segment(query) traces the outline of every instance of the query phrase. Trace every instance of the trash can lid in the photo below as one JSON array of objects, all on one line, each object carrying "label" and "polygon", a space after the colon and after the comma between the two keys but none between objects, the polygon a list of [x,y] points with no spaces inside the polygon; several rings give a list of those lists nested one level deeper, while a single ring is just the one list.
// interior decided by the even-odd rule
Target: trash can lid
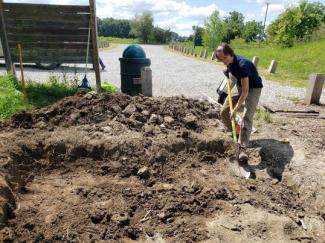
[{"label": "trash can lid", "polygon": [[124,57],[122,58],[146,58],[146,55],[142,47],[138,45],[129,45],[124,51],[122,56]]}]

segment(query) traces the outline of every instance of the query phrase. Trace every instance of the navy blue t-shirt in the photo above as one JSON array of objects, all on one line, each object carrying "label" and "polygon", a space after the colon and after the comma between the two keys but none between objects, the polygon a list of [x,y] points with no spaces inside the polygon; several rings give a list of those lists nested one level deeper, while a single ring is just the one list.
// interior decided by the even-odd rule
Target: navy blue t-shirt
[{"label": "navy blue t-shirt", "polygon": [[243,78],[248,77],[249,81],[249,88],[262,88],[263,86],[261,77],[260,77],[254,64],[249,60],[245,58],[238,55],[234,55],[234,61],[227,67],[231,74],[235,76],[238,79],[237,83],[241,88],[241,78]]}]

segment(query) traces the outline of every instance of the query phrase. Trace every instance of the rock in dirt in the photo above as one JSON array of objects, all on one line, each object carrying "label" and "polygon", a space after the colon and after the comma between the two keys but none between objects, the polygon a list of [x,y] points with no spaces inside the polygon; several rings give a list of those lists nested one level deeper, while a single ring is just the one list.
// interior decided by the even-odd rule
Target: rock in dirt
[{"label": "rock in dirt", "polygon": [[174,122],[174,119],[170,116],[165,116],[164,118],[164,122],[168,124],[170,124]]},{"label": "rock in dirt", "polygon": [[162,221],[166,221],[166,219],[170,217],[170,214],[163,212],[162,212],[157,215],[158,219],[160,219]]},{"label": "rock in dirt", "polygon": [[88,92],[88,93],[84,95],[84,98],[89,100],[90,99],[91,99],[97,95],[98,94],[94,91],[92,91]]},{"label": "rock in dirt", "polygon": [[47,128],[47,124],[43,121],[39,121],[41,122],[38,122],[35,126],[41,129],[46,129]]},{"label": "rock in dirt", "polygon": [[190,128],[196,128],[198,126],[197,121],[197,117],[192,114],[187,114],[184,119],[184,123]]},{"label": "rock in dirt", "polygon": [[97,224],[101,223],[105,217],[105,212],[98,212],[93,215],[92,214],[90,218],[92,222],[92,223]]},{"label": "rock in dirt", "polygon": [[130,221],[130,220],[127,215],[123,214],[114,214],[111,219],[112,221],[117,223],[118,225],[118,226],[122,227],[128,225]]},{"label": "rock in dirt", "polygon": [[142,167],[137,173],[138,176],[143,179],[148,179],[150,176],[150,172],[148,167]]},{"label": "rock in dirt", "polygon": [[158,124],[158,125],[162,123],[163,121],[162,117],[160,115],[152,114],[149,120],[149,123]]},{"label": "rock in dirt", "polygon": [[14,238],[13,233],[11,229],[7,227],[6,227],[1,230],[0,231],[0,239],[4,242],[13,242]]},{"label": "rock in dirt", "polygon": [[113,111],[118,114],[122,112],[122,108],[121,107],[117,105],[113,105],[112,108]]},{"label": "rock in dirt", "polygon": [[123,111],[124,114],[131,115],[135,112],[137,111],[137,109],[135,105],[133,104],[131,104],[127,106]]}]

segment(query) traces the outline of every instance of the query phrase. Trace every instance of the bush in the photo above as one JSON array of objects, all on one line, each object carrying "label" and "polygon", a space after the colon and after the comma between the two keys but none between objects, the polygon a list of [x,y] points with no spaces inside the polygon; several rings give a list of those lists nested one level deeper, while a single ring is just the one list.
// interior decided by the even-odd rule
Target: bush
[{"label": "bush", "polygon": [[19,111],[28,107],[28,105],[24,102],[22,93],[16,89],[14,77],[11,75],[3,75],[5,76],[0,76],[0,121],[3,121],[7,119],[13,114]]}]

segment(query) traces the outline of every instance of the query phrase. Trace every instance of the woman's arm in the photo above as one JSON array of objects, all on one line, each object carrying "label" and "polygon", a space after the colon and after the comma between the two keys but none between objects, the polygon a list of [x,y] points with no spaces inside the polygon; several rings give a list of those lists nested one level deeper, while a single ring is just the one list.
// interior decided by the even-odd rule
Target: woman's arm
[{"label": "woman's arm", "polygon": [[241,95],[235,107],[234,108],[233,112],[231,114],[231,118],[234,118],[235,116],[235,115],[243,104],[246,99],[248,95],[249,89],[249,81],[248,77],[246,77],[241,79],[241,86],[242,90]]}]

